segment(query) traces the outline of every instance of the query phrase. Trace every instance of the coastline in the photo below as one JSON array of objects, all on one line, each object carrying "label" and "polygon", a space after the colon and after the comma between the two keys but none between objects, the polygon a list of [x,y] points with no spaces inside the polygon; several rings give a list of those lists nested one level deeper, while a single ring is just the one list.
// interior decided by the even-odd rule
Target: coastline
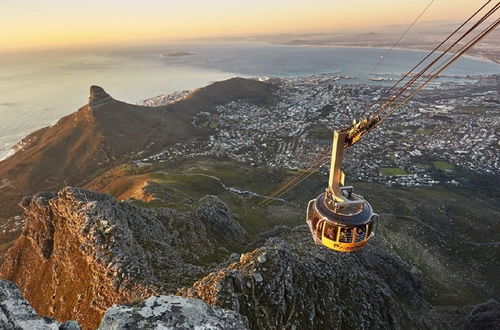
[{"label": "coastline", "polygon": [[[413,51],[417,51],[428,52],[431,50],[422,48],[412,47],[394,47],[394,48],[386,46],[369,46],[351,45],[339,44],[341,45],[331,44],[325,44],[317,43],[319,44],[310,43],[312,44],[302,43],[268,43],[264,43],[266,44],[274,46],[304,47],[320,47],[343,48],[348,48],[371,49],[386,49],[388,50],[392,48],[394,50]],[[496,61],[493,59],[477,54],[473,54],[467,53],[462,56],[472,59],[479,60],[490,63],[500,65],[500,61]]]},{"label": "coastline", "polygon": [[0,162],[7,159],[12,156],[16,153],[16,151],[14,147],[15,145],[8,149],[6,149],[6,150],[5,156],[0,154]]},{"label": "coastline", "polygon": [[[26,134],[19,135],[18,132],[10,133],[5,140],[7,142],[0,147],[0,162],[14,155],[16,150],[14,148],[24,137],[28,135],[34,130],[50,125],[52,125],[62,117],[60,116],[55,118],[48,124],[37,124],[33,130],[26,131]],[[322,47],[352,49],[389,49],[392,47],[386,47],[380,46],[380,47],[361,45],[351,46],[353,45],[347,45],[323,44],[319,43],[315,44],[296,44],[284,43],[262,42],[254,42],[254,44],[266,45],[270,47],[302,47],[317,48]],[[140,102],[134,101],[132,103],[139,103],[149,101],[153,102],[155,98],[162,97],[184,90],[186,88],[180,88],[179,90],[166,94],[162,92],[151,94],[157,96],[143,98],[139,98]],[[500,64],[476,54],[467,54],[463,57],[467,57],[478,61],[482,61],[477,64],[481,65],[481,63],[490,63],[497,64],[496,68]],[[423,49],[403,47],[395,47],[394,49],[403,51],[420,52],[427,52],[427,50]],[[492,72],[488,74],[492,74],[500,71],[494,67]],[[300,76],[306,76],[312,73],[301,73]],[[10,137],[17,136],[19,137],[15,139],[10,139]],[[244,73],[237,76],[245,77]],[[195,87],[197,88],[204,85],[202,84]],[[367,83],[371,84],[374,82],[369,82]],[[207,81],[208,84],[211,81]],[[53,105],[47,105],[51,107]]]}]

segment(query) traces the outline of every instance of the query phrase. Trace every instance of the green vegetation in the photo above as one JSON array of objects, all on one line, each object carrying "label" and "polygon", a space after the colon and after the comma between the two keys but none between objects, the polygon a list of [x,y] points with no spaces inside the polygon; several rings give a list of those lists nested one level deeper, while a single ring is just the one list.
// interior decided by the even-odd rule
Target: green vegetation
[{"label": "green vegetation", "polygon": [[479,115],[483,116],[485,113],[485,108],[481,106],[477,106],[467,105],[468,106],[463,105],[461,106],[457,106],[454,111],[456,113],[472,115]]},{"label": "green vegetation", "polygon": [[408,143],[411,142],[411,141],[412,140],[407,137],[397,137],[399,138],[395,138],[395,141],[399,143],[403,143],[404,142]]},{"label": "green vegetation", "polygon": [[[191,201],[207,195],[214,195],[224,201],[238,221],[250,235],[255,235],[279,225],[297,225],[303,222],[303,211],[301,207],[311,198],[311,192],[305,192],[306,187],[302,186],[294,189],[282,197],[294,204],[287,204],[282,201],[275,201],[261,208],[254,208],[263,198],[257,195],[267,195],[286,179],[296,174],[296,171],[281,169],[255,168],[231,161],[225,161],[201,160],[187,161],[174,168],[157,168],[148,176],[156,182],[148,187],[148,191],[161,201],[153,201],[149,202],[137,201],[138,205],[145,207],[167,207],[179,210],[187,210],[191,208]],[[228,188],[251,192],[247,194],[232,192]]]},{"label": "green vegetation", "polygon": [[391,130],[399,132],[401,132],[407,129],[408,129],[408,127],[401,125],[397,125],[393,127],[391,127]]},{"label": "green vegetation", "polygon": [[416,167],[418,167],[419,169],[428,170],[432,167],[432,166],[426,163],[418,163],[414,165],[416,165]]},{"label": "green vegetation", "polygon": [[416,130],[416,133],[420,135],[423,135],[428,136],[432,134],[432,131],[431,130],[423,129],[420,129]]},{"label": "green vegetation", "polygon": [[393,167],[381,167],[380,170],[384,175],[389,176],[397,176],[408,175],[408,173],[403,170],[404,169]]},{"label": "green vegetation", "polygon": [[326,140],[330,141],[333,137],[333,132],[329,129],[326,127],[322,125],[316,125],[316,127],[310,131],[310,135],[309,135],[312,139],[319,140]]},{"label": "green vegetation", "polygon": [[432,132],[430,129],[426,129],[420,128],[417,126],[413,126],[409,125],[409,126],[400,125],[396,125],[396,126],[390,128],[392,131],[397,132],[402,132],[406,130],[413,130],[416,134],[425,135],[427,136],[432,134]]},{"label": "green vegetation", "polygon": [[380,216],[376,239],[381,241],[385,247],[401,257],[418,271],[426,286],[424,293],[426,300],[436,306],[469,305],[485,301],[489,295],[487,287],[500,291],[500,282],[497,275],[497,255],[499,246],[491,243],[496,241],[500,228],[495,224],[500,215],[500,208],[494,199],[488,199],[483,196],[471,194],[469,188],[438,186],[422,188],[397,188],[375,183],[356,183],[354,189],[365,197]]},{"label": "green vegetation", "polygon": [[454,168],[450,163],[443,161],[433,161],[432,163],[435,168],[440,170],[449,171],[453,170]]}]

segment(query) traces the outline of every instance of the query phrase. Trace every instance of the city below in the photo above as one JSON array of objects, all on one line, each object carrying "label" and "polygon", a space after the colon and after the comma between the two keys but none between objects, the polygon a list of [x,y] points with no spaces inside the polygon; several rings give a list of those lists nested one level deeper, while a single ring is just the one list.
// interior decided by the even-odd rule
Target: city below
[{"label": "city below", "polygon": [[[457,166],[481,173],[498,173],[500,166],[499,137],[498,132],[491,134],[493,129],[500,126],[499,103],[499,75],[471,77],[466,82],[442,82],[437,86],[428,88],[402,107],[379,127],[365,136],[361,142],[346,152],[345,171],[351,180],[372,181],[410,186],[430,185],[441,183],[430,175],[431,170],[452,171]],[[201,112],[196,115],[193,126],[215,129],[215,133],[206,141],[193,140],[189,143],[178,144],[159,153],[141,160],[141,162],[165,162],[174,159],[202,156],[225,156],[256,166],[279,166],[293,169],[308,168],[317,156],[329,152],[333,130],[348,127],[353,119],[360,119],[379,108],[387,87],[359,84],[346,84],[342,82],[349,78],[335,75],[313,75],[288,79],[273,78],[268,81],[277,86],[277,98],[269,105],[257,105],[243,101],[218,106],[216,113]],[[143,101],[142,105],[158,106],[177,101],[190,95],[190,90]],[[451,184],[460,184],[455,180],[450,180]]]}]

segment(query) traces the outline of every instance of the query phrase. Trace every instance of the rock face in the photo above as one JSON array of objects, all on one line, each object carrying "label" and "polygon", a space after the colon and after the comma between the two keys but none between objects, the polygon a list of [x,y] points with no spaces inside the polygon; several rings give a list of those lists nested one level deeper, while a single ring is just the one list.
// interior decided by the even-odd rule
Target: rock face
[{"label": "rock face", "polygon": [[255,329],[275,329],[279,328],[302,329],[336,329],[357,328],[361,329],[378,328],[392,329],[405,328],[429,328],[433,326],[426,319],[427,308],[422,296],[423,290],[421,282],[405,262],[381,248],[376,241],[371,242],[365,249],[351,254],[341,254],[311,244],[308,229],[304,226],[300,226],[278,238],[272,238],[267,241],[266,245],[241,257],[240,261],[207,276],[190,287],[180,290],[179,294],[187,297],[198,298],[210,304],[236,311],[248,317],[251,327]]},{"label": "rock face", "polygon": [[89,98],[89,102],[88,104],[90,108],[94,109],[100,105],[102,105],[112,100],[112,99],[109,94],[105,92],[103,88],[98,86],[91,86],[90,89]]},{"label": "rock face", "polygon": [[[130,202],[118,202],[110,195],[67,187],[56,193],[41,193],[22,201],[27,221],[22,235],[8,252],[0,269],[0,277],[13,280],[40,315],[54,318],[60,322],[74,318],[85,329],[95,329],[101,324],[102,329],[141,328],[190,328],[198,326],[203,328],[308,329],[382,328],[386,329],[437,328],[459,325],[467,329],[492,328],[499,322],[498,303],[493,300],[478,306],[464,319],[459,317],[451,323],[435,316],[435,310],[423,298],[423,284],[415,269],[395,255],[387,251],[375,237],[363,250],[347,254],[338,253],[312,244],[307,226],[293,228],[281,227],[260,235],[250,243],[244,230],[233,218],[226,205],[213,195],[190,201],[191,210],[183,212],[162,208],[141,208]],[[12,308],[1,307],[0,321],[9,324],[18,319]],[[116,304],[127,304],[147,298],[144,302],[110,308],[102,322],[101,318],[109,307]],[[200,299],[206,303],[170,296],[157,296],[172,293],[188,298]],[[249,248],[256,249],[239,257],[237,253]],[[38,319],[31,308],[28,319]],[[0,297],[9,296],[0,289]],[[49,320],[54,327],[63,326]]]},{"label": "rock face", "polygon": [[131,329],[177,329],[181,330],[198,329],[235,329],[239,330],[248,329],[248,323],[246,318],[236,312],[210,306],[200,300],[192,299],[168,295],[170,296],[154,296],[138,304],[131,306],[120,305],[111,307],[105,314],[100,326],[98,330]]},{"label": "rock face", "polygon": [[171,293],[203,276],[213,267],[211,263],[226,258],[237,245],[246,240],[246,232],[232,217],[225,204],[215,197],[208,196],[194,203],[191,211],[183,213],[164,208],[142,208],[127,202],[118,202],[110,195],[91,192],[75,188],[67,187],[56,193],[41,193],[25,199],[22,203],[27,221],[23,234],[8,252],[0,269],[0,277],[11,280],[18,284],[24,295],[41,315],[53,317],[59,320],[75,319],[85,328],[95,328],[107,308],[116,303],[124,303],[162,293]]},{"label": "rock face", "polygon": [[68,321],[61,324],[51,319],[39,317],[29,303],[24,299],[16,285],[10,281],[0,280],[0,329],[38,330],[79,330],[80,326],[75,321]]},{"label": "rock face", "polygon": [[[131,305],[122,305],[114,306],[108,309],[98,329],[103,330],[130,329],[157,329],[162,328],[181,329],[248,329],[248,321],[245,317],[233,311],[226,310],[208,305],[200,300],[168,295],[169,296],[153,296],[144,301]],[[79,324],[74,321],[68,321],[61,323],[49,318],[43,318],[39,316],[21,294],[17,286],[12,282],[0,279],[0,329],[35,330],[81,330]]]},{"label": "rock face", "polygon": [[476,306],[466,318],[464,322],[463,328],[466,330],[483,330],[500,329],[500,304],[495,300],[491,299],[485,303]]}]

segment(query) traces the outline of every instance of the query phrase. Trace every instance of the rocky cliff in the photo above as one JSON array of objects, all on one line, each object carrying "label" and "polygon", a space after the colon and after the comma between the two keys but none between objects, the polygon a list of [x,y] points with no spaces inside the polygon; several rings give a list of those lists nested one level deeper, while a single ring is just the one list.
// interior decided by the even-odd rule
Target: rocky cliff
[{"label": "rocky cliff", "polygon": [[[188,211],[177,211],[166,208],[143,208],[129,202],[119,202],[110,195],[67,187],[56,193],[41,193],[25,199],[22,204],[27,221],[23,234],[9,251],[0,269],[0,277],[13,280],[40,315],[52,317],[60,322],[73,319],[79,322],[84,329],[96,329],[100,323],[106,329],[148,326],[187,326],[200,321],[226,328],[248,326],[253,329],[382,328],[396,329],[461,327],[470,329],[490,326],[498,321],[497,302],[493,300],[473,308],[449,310],[454,316],[452,320],[440,318],[435,305],[429,304],[430,287],[422,281],[421,270],[385,248],[376,236],[365,249],[349,254],[342,254],[312,244],[307,227],[278,227],[249,241],[247,233],[235,220],[225,204],[213,195],[189,202]],[[174,297],[149,297],[170,293],[201,300],[210,305],[235,312],[222,311],[188,300],[179,301]],[[132,303],[112,308],[101,323],[101,318],[110,306],[123,303]],[[195,315],[192,323],[185,323],[184,315]],[[236,252],[254,250],[240,256]]]},{"label": "rocky cliff", "polygon": [[26,199],[22,203],[27,221],[23,234],[8,252],[0,269],[0,277],[11,280],[18,284],[25,296],[41,315],[53,317],[59,320],[75,319],[85,328],[95,328],[107,308],[116,303],[127,302],[146,298],[154,294],[173,292],[182,286],[193,282],[214,266],[213,262],[220,262],[246,241],[246,233],[232,217],[225,205],[215,197],[209,196],[193,203],[190,211],[178,212],[164,208],[141,208],[127,202],[117,202],[111,195],[103,194],[67,187],[56,193],[41,193]]},{"label": "rocky cliff", "polygon": [[[108,309],[97,330],[140,329],[212,329],[216,330],[229,329],[249,329],[249,324],[247,318],[239,313],[209,305],[200,300],[168,295],[151,297],[145,300],[123,305],[116,305]],[[0,280],[0,329],[37,330],[77,330],[81,329],[79,324],[74,321],[66,321],[61,323],[46,317],[40,317],[23,297],[15,284],[9,281]],[[466,330],[479,329],[489,330],[498,328],[500,317],[500,304],[492,299],[476,306],[466,317],[458,316],[449,328]],[[333,329],[337,328],[339,324],[330,324],[323,327]],[[262,254],[258,258],[260,263],[265,263],[266,259]],[[364,328],[349,323],[346,328]],[[266,328],[284,328],[282,323],[278,327],[269,326]],[[287,327],[294,329],[294,325]],[[389,327],[385,323],[384,328]],[[433,328],[437,328],[434,323]]]},{"label": "rocky cliff", "polygon": [[75,321],[69,321],[62,323],[60,323],[48,318],[43,318],[39,316],[21,294],[17,286],[13,282],[2,280],[0,282],[0,329],[41,330],[79,330],[80,326]]},{"label": "rocky cliff", "polygon": [[437,327],[428,318],[429,307],[422,298],[423,290],[422,283],[408,264],[385,250],[374,240],[369,247],[351,254],[342,254],[311,244],[307,226],[300,226],[276,238],[269,239],[264,246],[242,256],[239,261],[198,281],[192,286],[183,289],[178,293],[184,296],[202,299],[208,303],[237,311],[248,317],[253,329],[279,329],[283,328],[298,329],[339,329],[356,328],[360,329],[379,328],[391,329],[418,328],[433,328]]},{"label": "rocky cliff", "polygon": [[[156,329],[171,328],[184,330],[197,328],[208,329],[248,329],[248,323],[245,317],[235,312],[210,306],[199,300],[173,296],[153,296],[144,301],[135,303],[131,305],[117,305],[108,309],[98,329],[101,330],[136,329]],[[24,298],[15,284],[9,281],[0,280],[0,329],[33,330],[81,330],[80,325],[74,321],[68,321],[61,323],[46,317],[41,318]]]},{"label": "rocky cliff", "polygon": [[493,299],[491,299],[486,302],[478,305],[473,308],[471,312],[467,315],[463,321],[457,322],[456,321],[455,325],[463,327],[463,329],[468,330],[483,330],[500,329],[500,303]]}]

